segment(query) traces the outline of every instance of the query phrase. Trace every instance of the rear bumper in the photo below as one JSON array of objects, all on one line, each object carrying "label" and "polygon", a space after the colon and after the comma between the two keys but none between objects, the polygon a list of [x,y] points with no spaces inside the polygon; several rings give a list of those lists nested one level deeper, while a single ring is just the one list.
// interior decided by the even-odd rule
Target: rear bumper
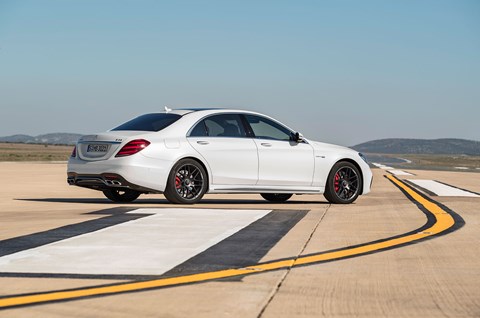
[{"label": "rear bumper", "polygon": [[105,173],[97,175],[86,174],[82,175],[74,172],[67,172],[67,182],[69,185],[73,185],[101,191],[109,189],[129,189],[138,191],[144,193],[160,193],[162,192],[152,189],[148,188],[135,184],[129,182],[123,177],[121,175],[109,173]]},{"label": "rear bumper", "polygon": [[155,159],[146,157],[140,154],[137,154],[132,156],[120,158],[112,158],[107,160],[97,161],[87,161],[77,158],[70,158],[67,170],[67,181],[70,185],[74,185],[98,190],[102,190],[114,188],[128,188],[143,192],[156,193],[160,193],[164,192],[169,173],[171,169],[171,163],[164,160]]}]

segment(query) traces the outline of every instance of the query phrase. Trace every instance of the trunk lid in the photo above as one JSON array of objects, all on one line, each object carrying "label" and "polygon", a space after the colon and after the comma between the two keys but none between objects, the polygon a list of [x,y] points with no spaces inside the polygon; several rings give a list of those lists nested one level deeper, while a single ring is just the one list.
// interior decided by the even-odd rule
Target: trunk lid
[{"label": "trunk lid", "polygon": [[82,136],[77,143],[77,154],[81,160],[92,161],[106,160],[113,156],[127,140],[134,136],[146,133],[142,131],[111,131],[98,134]]}]

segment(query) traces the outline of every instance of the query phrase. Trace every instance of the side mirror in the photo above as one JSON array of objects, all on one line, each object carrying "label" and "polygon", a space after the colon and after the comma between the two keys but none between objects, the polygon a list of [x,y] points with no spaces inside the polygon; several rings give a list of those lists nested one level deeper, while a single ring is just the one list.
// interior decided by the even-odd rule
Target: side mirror
[{"label": "side mirror", "polygon": [[304,139],[303,135],[301,133],[297,132],[293,133],[292,132],[292,137],[293,141],[298,142],[296,143],[301,143]]}]

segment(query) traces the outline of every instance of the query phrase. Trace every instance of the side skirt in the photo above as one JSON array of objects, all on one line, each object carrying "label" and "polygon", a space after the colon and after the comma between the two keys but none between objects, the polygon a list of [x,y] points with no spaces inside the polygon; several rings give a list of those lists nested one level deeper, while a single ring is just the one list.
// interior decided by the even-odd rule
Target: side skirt
[{"label": "side skirt", "polygon": [[283,193],[306,194],[320,194],[324,193],[325,187],[295,187],[273,186],[268,187],[262,186],[248,186],[242,185],[238,186],[226,185],[211,185],[209,189],[208,193],[222,193],[226,194],[231,193]]}]

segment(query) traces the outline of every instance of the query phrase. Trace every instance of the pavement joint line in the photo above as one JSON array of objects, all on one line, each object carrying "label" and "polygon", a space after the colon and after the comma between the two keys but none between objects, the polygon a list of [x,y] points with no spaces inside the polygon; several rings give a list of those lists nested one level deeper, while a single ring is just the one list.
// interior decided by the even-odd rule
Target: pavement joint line
[{"label": "pavement joint line", "polygon": [[457,214],[441,204],[428,198],[395,176],[384,175],[396,186],[414,203],[427,215],[427,223],[423,226],[410,232],[381,240],[336,250],[319,252],[314,254],[256,264],[245,267],[193,274],[189,275],[141,281],[124,282],[105,285],[92,286],[74,289],[48,291],[31,294],[4,296],[0,298],[0,310],[18,307],[45,304],[55,302],[67,301],[133,292],[137,292],[204,282],[233,277],[244,276],[299,266],[303,266],[351,258],[401,247],[412,244],[457,230],[464,224],[463,219]]},{"label": "pavement joint line", "polygon": [[328,211],[332,204],[329,204],[321,216],[316,223],[307,239],[291,264],[286,270],[285,272],[279,280],[275,287],[270,294],[268,298],[265,302],[256,318],[262,317],[264,313],[270,304],[273,300],[280,289],[282,285],[291,271],[292,267],[294,266],[297,259],[302,255],[318,228],[318,227],[326,215]]}]

